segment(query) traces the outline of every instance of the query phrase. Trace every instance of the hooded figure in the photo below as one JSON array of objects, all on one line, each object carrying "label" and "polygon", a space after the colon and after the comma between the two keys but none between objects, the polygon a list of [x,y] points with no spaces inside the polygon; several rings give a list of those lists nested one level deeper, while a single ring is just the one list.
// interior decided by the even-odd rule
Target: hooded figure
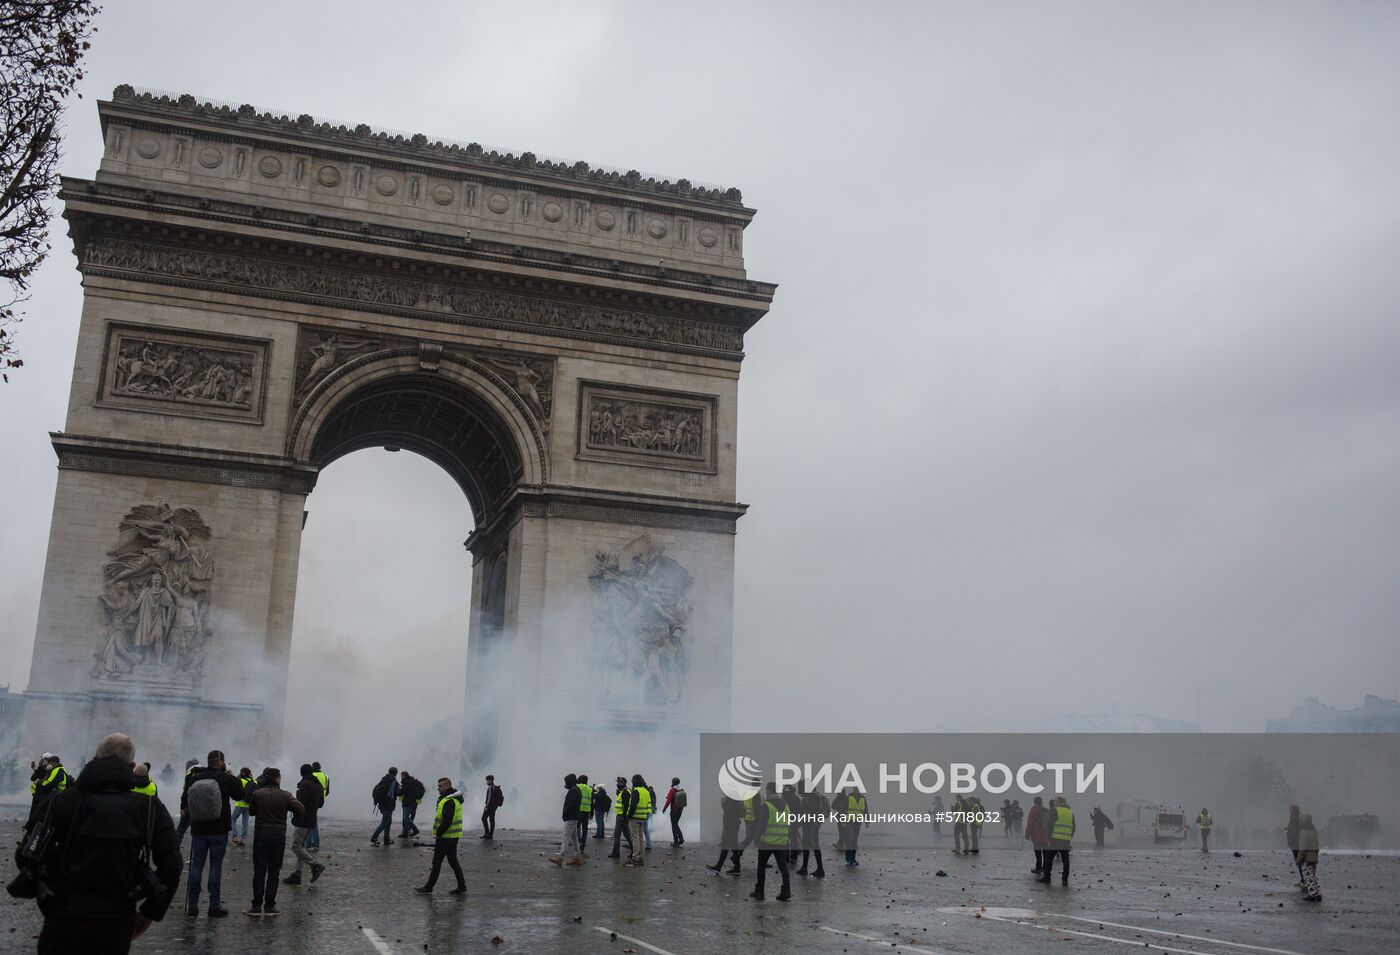
[{"label": "hooded figure", "polygon": [[1320,901],[1322,897],[1316,871],[1319,858],[1319,839],[1310,814],[1301,814],[1300,819],[1299,846],[1297,859],[1301,870],[1304,895],[1307,901]]}]

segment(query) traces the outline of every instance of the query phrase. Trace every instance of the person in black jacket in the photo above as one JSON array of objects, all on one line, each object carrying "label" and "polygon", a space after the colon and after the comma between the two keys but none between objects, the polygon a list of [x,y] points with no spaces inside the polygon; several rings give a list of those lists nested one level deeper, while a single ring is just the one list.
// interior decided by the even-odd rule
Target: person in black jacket
[{"label": "person in black jacket", "polygon": [[565,794],[562,811],[562,832],[561,849],[559,854],[549,856],[547,860],[557,865],[577,866],[581,864],[579,836],[580,809],[582,797],[575,774],[569,773],[564,778]]},{"label": "person in black jacket", "polygon": [[421,781],[412,776],[406,770],[401,773],[400,781],[402,812],[402,821],[401,838],[405,840],[419,835],[420,831],[416,824],[416,813],[419,805],[425,794],[425,787]]},{"label": "person in black jacket", "polygon": [[63,766],[60,757],[50,753],[45,753],[35,766],[31,778],[30,790],[31,794],[31,803],[30,812],[24,828],[27,833],[35,821],[43,816],[49,800],[72,784],[72,779]]},{"label": "person in black jacket", "polygon": [[[135,749],[130,737],[114,733],[103,739],[73,786],[53,797],[49,819],[54,831],[42,862],[42,882],[53,892],[38,903],[45,919],[38,941],[38,955],[71,955],[85,951],[126,955],[133,940],[163,918],[173,898],[183,865],[170,815],[158,799],[131,791],[139,784],[133,771]],[[146,850],[156,866],[153,874],[141,859]]]},{"label": "person in black jacket", "polygon": [[722,817],[719,860],[714,864],[705,867],[720,874],[727,857],[731,859],[732,865],[728,871],[732,874],[739,874],[741,870],[740,862],[743,852],[739,832],[741,818],[745,807],[741,801],[733,799],[726,795],[721,795],[720,805]]},{"label": "person in black jacket", "polygon": [[187,884],[186,916],[197,917],[204,866],[207,858],[209,866],[208,884],[209,898],[208,916],[212,918],[228,917],[229,912],[221,906],[221,873],[232,827],[230,801],[237,802],[243,798],[243,783],[228,771],[222,752],[215,750],[209,753],[207,766],[193,768],[186,774],[180,801],[181,818],[189,818],[189,790],[192,785],[206,779],[213,780],[218,789],[222,806],[219,817],[210,820],[190,822],[191,853]]},{"label": "person in black jacket", "polygon": [[313,774],[312,764],[303,764],[300,768],[300,779],[296,791],[296,801],[303,807],[301,812],[293,812],[291,819],[293,829],[292,852],[296,860],[295,870],[282,881],[288,885],[301,885],[303,865],[309,865],[311,869],[311,882],[316,883],[326,866],[316,862],[305,847],[309,835],[317,825],[317,814],[324,802],[324,792],[319,781]]},{"label": "person in black jacket", "polygon": [[388,771],[376,786],[372,794],[376,809],[381,813],[381,822],[372,835],[371,845],[379,846],[379,834],[383,833],[385,846],[392,845],[394,841],[391,836],[393,817],[400,791],[397,775],[398,771],[396,767],[390,767]]},{"label": "person in black jacket", "polygon": [[430,876],[424,886],[418,887],[414,891],[423,894],[430,894],[433,890],[440,873],[443,860],[448,862],[457,879],[457,886],[450,894],[461,895],[467,892],[463,873],[457,855],[462,830],[464,794],[454,789],[450,779],[444,777],[437,780],[439,796],[434,824],[435,845]]}]

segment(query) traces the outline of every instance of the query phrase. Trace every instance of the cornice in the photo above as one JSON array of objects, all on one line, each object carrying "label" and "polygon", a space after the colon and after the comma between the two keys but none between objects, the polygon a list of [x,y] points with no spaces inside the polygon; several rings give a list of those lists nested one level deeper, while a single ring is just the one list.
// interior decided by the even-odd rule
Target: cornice
[{"label": "cornice", "polygon": [[62,469],[87,471],[308,494],[316,482],[317,469],[298,464],[289,458],[263,454],[199,449],[146,441],[122,440],[56,432],[50,437]]},{"label": "cornice", "polygon": [[756,311],[746,324],[751,327],[772,302],[778,285],[754,280],[529,245],[473,238],[469,233],[435,231],[391,225],[317,212],[310,213],[257,204],[64,176],[58,197],[67,204],[116,209],[169,212],[197,220],[279,231],[293,235],[330,237],[419,254],[425,251],[487,266],[497,264],[537,266],[557,273],[615,281],[619,278],[663,290],[733,297]]}]

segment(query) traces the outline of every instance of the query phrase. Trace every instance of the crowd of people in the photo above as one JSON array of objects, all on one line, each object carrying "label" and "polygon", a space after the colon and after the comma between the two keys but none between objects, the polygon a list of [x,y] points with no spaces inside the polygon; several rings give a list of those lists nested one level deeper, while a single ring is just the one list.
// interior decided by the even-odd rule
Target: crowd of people
[{"label": "crowd of people", "polygon": [[[37,899],[45,919],[38,943],[41,955],[86,951],[122,952],[166,913],[185,874],[185,915],[198,918],[203,899],[208,918],[224,918],[222,870],[228,846],[246,847],[250,817],[253,821],[251,917],[276,917],[279,885],[315,884],[323,875],[318,814],[331,794],[331,780],[318,761],[302,764],[292,787],[285,787],[279,768],[231,770],[222,751],[210,750],[203,766],[190,759],[179,782],[178,825],[158,794],[178,781],[169,763],[154,780],[149,763],[136,763],[134,743],[122,733],[105,737],[74,778],[56,755],[48,752],[33,765],[30,811],[16,855],[20,875],[7,886],[13,896]],[[769,865],[775,867],[782,884],[776,900],[791,900],[791,875],[825,878],[821,830],[824,821],[833,821],[846,866],[857,867],[861,829],[869,827],[869,801],[856,786],[830,797],[797,784],[778,789],[772,782],[745,799],[721,796],[720,854],[710,871],[740,875],[745,851],[756,848],[754,899],[764,900]],[[567,869],[581,866],[590,840],[606,845],[608,816],[614,819],[610,857],[638,867],[645,866],[654,815],[669,816],[672,847],[686,844],[681,822],[689,797],[676,776],[662,799],[640,773],[616,777],[613,792],[581,773],[564,775],[559,851],[547,860]],[[948,809],[934,800],[935,835],[945,821],[953,824],[954,855],[979,853],[983,824],[999,818],[1007,840],[1026,839],[1035,851],[1034,874],[1048,884],[1059,859],[1062,885],[1069,885],[1070,851],[1078,823],[1063,794],[1045,802],[1038,795],[1024,816],[1017,801],[1004,801],[999,814],[987,813],[976,795],[959,795]],[[452,895],[468,891],[457,848],[465,830],[465,794],[447,777],[439,777],[432,820],[432,861],[427,881],[415,891],[432,893],[445,864],[456,877]],[[393,845],[395,812],[399,812],[399,839],[419,839],[418,812],[427,795],[426,783],[391,766],[370,793],[379,821],[369,839],[373,846]],[[1312,818],[1293,804],[1284,830],[1306,900],[1321,900],[1317,871],[1319,844]],[[492,775],[485,776],[480,839],[495,839],[496,812],[505,804],[505,794]],[[1111,822],[1097,805],[1090,816],[1098,847]],[[1212,817],[1204,807],[1196,819],[1203,851],[1208,851]],[[282,878],[290,824],[294,870]],[[191,841],[187,870],[181,848],[186,833]]]}]

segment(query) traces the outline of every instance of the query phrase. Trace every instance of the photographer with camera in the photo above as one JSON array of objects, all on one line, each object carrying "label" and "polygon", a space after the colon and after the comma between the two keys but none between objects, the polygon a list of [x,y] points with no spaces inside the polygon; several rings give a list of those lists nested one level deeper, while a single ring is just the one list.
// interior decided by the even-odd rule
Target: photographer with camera
[{"label": "photographer with camera", "polygon": [[122,733],[105,737],[72,786],[54,796],[16,854],[22,874],[8,886],[12,896],[37,898],[44,920],[38,943],[38,955],[124,955],[153,922],[162,919],[171,902],[183,865],[170,815],[157,798],[132,791],[141,784],[134,772],[134,742]]}]

